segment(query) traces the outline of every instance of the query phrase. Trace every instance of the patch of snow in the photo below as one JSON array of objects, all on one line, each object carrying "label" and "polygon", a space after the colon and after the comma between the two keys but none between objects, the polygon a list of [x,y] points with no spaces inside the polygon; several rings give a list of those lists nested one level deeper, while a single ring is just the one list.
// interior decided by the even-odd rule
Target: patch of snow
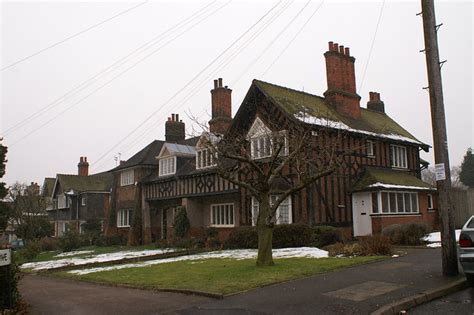
[{"label": "patch of snow", "polygon": [[[126,264],[85,269],[68,271],[72,274],[82,275],[97,272],[124,269],[128,268],[145,267],[160,264],[181,261],[192,261],[210,259],[234,259],[238,260],[247,259],[255,259],[257,256],[257,249],[242,249],[240,250],[225,250],[213,252],[169,258],[148,261]],[[317,248],[309,247],[302,247],[298,248],[293,248],[273,249],[273,258],[293,258],[297,257],[312,258],[324,258],[328,257],[328,252]]]},{"label": "patch of snow", "polygon": [[173,252],[173,249],[158,249],[156,250],[130,251],[123,251],[111,253],[100,254],[95,256],[83,258],[67,258],[49,261],[45,261],[28,263],[23,264],[20,266],[22,269],[43,270],[51,269],[56,268],[67,266],[78,266],[93,263],[107,262],[111,261],[115,261],[127,258],[145,257],[148,256],[156,255]]},{"label": "patch of snow", "polygon": [[397,254],[395,254],[391,256],[393,257],[391,258],[397,258],[401,257]]},{"label": "patch of snow", "polygon": [[[435,233],[431,233],[421,239],[424,241],[430,243],[441,243],[441,237],[440,232],[433,232]],[[459,241],[459,237],[461,232],[461,229],[457,229],[456,231],[455,229],[456,241]],[[433,245],[433,246],[430,247],[438,247]]]},{"label": "patch of snow", "polygon": [[440,242],[435,242],[437,243],[429,243],[425,246],[432,248],[437,248],[442,246]]},{"label": "patch of snow", "polygon": [[433,188],[426,187],[414,186],[396,185],[390,184],[386,184],[379,182],[367,186],[372,188],[377,187],[389,189],[401,189],[420,190],[430,190]]},{"label": "patch of snow", "polygon": [[95,251],[91,250],[85,250],[83,251],[78,251],[64,252],[59,254],[53,257],[66,257],[79,255],[92,253]]},{"label": "patch of snow", "polygon": [[412,143],[419,144],[423,144],[416,140],[403,136],[396,134],[390,134],[376,133],[358,129],[354,129],[343,123],[330,120],[326,118],[317,117],[304,112],[299,112],[294,114],[295,118],[303,122],[310,124],[337,129],[344,130],[351,132],[373,136],[381,137],[396,140]]}]

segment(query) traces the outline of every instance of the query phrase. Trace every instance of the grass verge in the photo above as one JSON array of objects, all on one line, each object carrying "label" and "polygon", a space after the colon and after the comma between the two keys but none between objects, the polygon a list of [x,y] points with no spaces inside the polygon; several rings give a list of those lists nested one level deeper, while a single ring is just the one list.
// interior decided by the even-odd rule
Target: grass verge
[{"label": "grass verge", "polygon": [[301,278],[338,269],[381,260],[388,257],[374,256],[366,256],[364,257],[342,258],[323,258],[319,259],[307,258],[299,258],[277,259],[273,267],[257,268],[253,259],[240,260],[222,259],[212,259],[197,261],[184,261],[168,263],[143,267],[123,269],[99,272],[82,275],[75,275],[65,272],[59,272],[54,274],[60,277],[106,284],[121,285],[150,289],[169,289],[198,291],[226,295],[289,280]]}]

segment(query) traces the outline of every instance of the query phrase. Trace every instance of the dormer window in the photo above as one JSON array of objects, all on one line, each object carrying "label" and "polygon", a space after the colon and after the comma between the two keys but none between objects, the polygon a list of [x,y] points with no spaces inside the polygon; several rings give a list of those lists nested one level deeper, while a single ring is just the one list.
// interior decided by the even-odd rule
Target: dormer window
[{"label": "dormer window", "polygon": [[215,154],[208,148],[204,148],[206,149],[198,149],[196,152],[196,169],[200,169],[212,167],[217,165],[215,157]]},{"label": "dormer window", "polygon": [[278,150],[280,156],[284,156],[288,155],[288,139],[286,131],[273,132],[257,117],[248,132],[247,137],[250,142],[251,157],[254,159],[258,159],[267,158],[272,156],[274,152]]},{"label": "dormer window", "polygon": [[161,158],[159,161],[159,176],[163,176],[175,174],[176,172],[176,156],[170,156],[172,157]]}]

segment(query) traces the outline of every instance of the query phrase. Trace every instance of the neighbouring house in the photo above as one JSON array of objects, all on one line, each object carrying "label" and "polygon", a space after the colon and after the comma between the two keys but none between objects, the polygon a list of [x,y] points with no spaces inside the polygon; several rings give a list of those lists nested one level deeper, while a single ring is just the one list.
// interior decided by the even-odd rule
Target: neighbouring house
[{"label": "neighbouring house", "polygon": [[48,211],[53,209],[53,202],[52,195],[54,186],[56,179],[51,177],[52,178],[45,178],[42,186],[40,194],[44,201],[46,209],[44,210]]},{"label": "neighbouring house", "polygon": [[[185,206],[191,226],[191,235],[202,235],[208,227],[215,227],[222,239],[236,227],[253,225],[259,208],[258,202],[246,191],[218,176],[212,154],[201,146],[203,138],[230,133],[244,135],[249,141],[250,150],[258,163],[265,163],[264,150],[255,150],[269,141],[258,130],[266,130],[284,135],[289,126],[298,126],[311,132],[315,140],[330,143],[327,138],[342,132],[341,145],[352,153],[344,155],[342,166],[333,174],[325,177],[287,198],[277,210],[277,224],[333,225],[351,230],[355,237],[381,232],[384,227],[395,223],[424,222],[434,227],[438,224],[437,201],[435,188],[421,181],[421,169],[427,165],[420,157],[420,150],[429,151],[429,146],[423,143],[387,115],[379,93],[371,92],[366,107],[360,107],[361,97],[356,93],[354,58],[350,55],[349,48],[330,42],[329,49],[325,54],[328,87],[323,97],[254,79],[234,119],[231,114],[231,89],[222,85],[222,79],[215,80],[211,95],[212,118],[209,122],[209,133],[203,133],[200,138],[185,139],[184,126],[175,113],[166,123],[165,141],[156,140],[114,170],[113,208],[117,218],[110,221],[118,233],[129,233],[131,223],[136,216],[141,227],[141,242],[146,243],[172,236],[175,210]],[[294,179],[288,172],[285,185],[290,185]]]},{"label": "neighbouring house", "polygon": [[89,164],[86,157],[81,157],[78,166],[78,175],[62,174],[57,174],[55,180],[51,193],[52,204],[52,208],[47,210],[50,221],[54,224],[55,236],[61,236],[69,229],[73,229],[82,234],[82,224],[91,219],[97,219],[102,221],[103,227],[107,226],[107,220],[110,216],[109,212],[110,208],[110,192],[112,185],[112,174],[107,172],[90,175],[88,173]]}]

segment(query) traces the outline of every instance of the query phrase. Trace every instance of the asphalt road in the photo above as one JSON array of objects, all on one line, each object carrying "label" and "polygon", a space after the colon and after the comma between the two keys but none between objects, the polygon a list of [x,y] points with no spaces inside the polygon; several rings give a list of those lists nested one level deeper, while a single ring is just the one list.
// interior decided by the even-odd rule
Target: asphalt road
[{"label": "asphalt road", "polygon": [[414,314],[420,315],[423,314],[464,315],[474,315],[474,288],[469,288],[464,290],[463,290],[433,301],[412,309],[407,312],[411,315]]},{"label": "asphalt road", "polygon": [[207,302],[211,299],[199,296],[165,292],[159,292],[97,285],[93,284],[26,274],[20,282],[20,291],[23,298],[31,305],[30,314],[66,314],[70,315],[83,314],[93,315],[98,314],[161,314],[178,310],[184,307],[190,307]]}]

